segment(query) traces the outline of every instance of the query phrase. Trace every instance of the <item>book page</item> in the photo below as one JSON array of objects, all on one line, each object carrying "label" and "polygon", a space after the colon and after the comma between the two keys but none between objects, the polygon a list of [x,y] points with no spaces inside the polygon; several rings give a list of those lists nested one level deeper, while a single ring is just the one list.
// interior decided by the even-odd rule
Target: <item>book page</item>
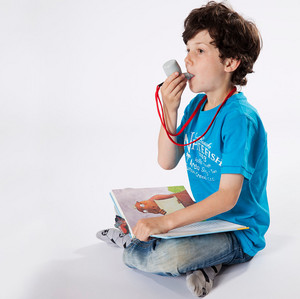
[{"label": "book page", "polygon": [[164,234],[153,235],[152,237],[165,238],[172,238],[198,235],[215,233],[222,232],[237,230],[248,229],[248,227],[241,225],[236,224],[222,220],[206,220],[208,221],[204,221],[195,223],[185,226],[174,229]]},{"label": "book page", "polygon": [[[186,206],[194,203],[194,202],[183,186],[171,186],[167,187],[143,188],[136,188],[114,189],[109,193],[120,216],[124,218],[128,224],[131,235],[132,235],[132,229],[136,224],[138,220],[145,218],[160,217],[164,215],[165,208],[169,214],[170,213],[169,209],[175,211]],[[174,198],[173,200],[164,202],[163,201]]]},{"label": "book page", "polygon": [[155,202],[159,207],[161,209],[167,212],[165,213],[167,214],[172,213],[179,210],[184,208],[183,204],[182,203],[178,201],[178,200],[174,195],[174,197],[166,199],[160,200],[154,200]]}]

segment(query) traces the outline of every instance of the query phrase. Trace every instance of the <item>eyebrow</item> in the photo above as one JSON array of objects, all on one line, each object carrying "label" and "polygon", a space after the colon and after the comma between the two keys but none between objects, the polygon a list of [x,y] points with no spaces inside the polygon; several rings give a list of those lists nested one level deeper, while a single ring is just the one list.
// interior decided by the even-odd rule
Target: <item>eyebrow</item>
[{"label": "eyebrow", "polygon": [[210,43],[209,41],[209,44],[202,42],[196,42],[193,44],[197,45],[201,44],[206,45],[206,46],[211,45],[215,46],[215,42],[213,39]]}]

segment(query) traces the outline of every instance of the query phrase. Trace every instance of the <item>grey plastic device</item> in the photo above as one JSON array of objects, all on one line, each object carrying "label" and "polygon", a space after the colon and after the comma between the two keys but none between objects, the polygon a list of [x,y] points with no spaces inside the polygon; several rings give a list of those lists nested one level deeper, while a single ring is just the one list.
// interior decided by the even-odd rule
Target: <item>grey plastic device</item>
[{"label": "grey plastic device", "polygon": [[[180,75],[182,73],[181,69],[179,65],[175,59],[171,59],[173,60],[170,60],[165,63],[164,62],[163,68],[167,76],[169,76],[175,72],[179,72]],[[185,76],[188,80],[195,76],[187,72],[183,74],[185,75]]]}]

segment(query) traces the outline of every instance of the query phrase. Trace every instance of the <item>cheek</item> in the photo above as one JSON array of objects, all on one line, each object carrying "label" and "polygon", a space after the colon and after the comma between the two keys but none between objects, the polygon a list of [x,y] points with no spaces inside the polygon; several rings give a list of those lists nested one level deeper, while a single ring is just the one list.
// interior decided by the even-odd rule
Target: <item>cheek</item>
[{"label": "cheek", "polygon": [[198,78],[200,79],[199,82],[201,84],[206,84],[210,83],[217,82],[224,79],[224,73],[225,75],[224,69],[221,64],[219,64],[213,63],[215,64],[211,64],[210,67],[206,68],[207,69],[203,72],[201,77]]},{"label": "cheek", "polygon": [[219,66],[212,62],[207,62],[209,63],[205,66],[206,67],[202,69],[202,74],[206,76],[207,77],[211,77],[215,75],[219,70]]},{"label": "cheek", "polygon": [[214,75],[209,72],[211,71],[206,71],[208,72],[200,75],[196,78],[194,78],[194,80],[189,81],[189,86],[190,90],[194,93],[206,92],[207,90],[211,88],[212,84],[214,84],[215,80],[216,79]]}]

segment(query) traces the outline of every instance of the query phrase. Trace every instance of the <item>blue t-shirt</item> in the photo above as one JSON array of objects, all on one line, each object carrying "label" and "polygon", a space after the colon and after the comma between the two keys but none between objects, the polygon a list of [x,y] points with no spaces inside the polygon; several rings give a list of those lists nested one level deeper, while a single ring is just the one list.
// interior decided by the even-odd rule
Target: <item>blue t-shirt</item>
[{"label": "blue t-shirt", "polygon": [[[195,143],[184,147],[189,180],[194,199],[198,202],[218,191],[221,174],[242,174],[244,178],[242,189],[236,205],[231,210],[211,218],[212,219],[221,219],[247,226],[251,229],[234,232],[240,242],[245,253],[252,256],[265,247],[264,235],[268,229],[270,220],[266,189],[268,168],[267,136],[261,120],[255,108],[250,105],[243,93],[237,93],[229,98],[218,114],[212,126],[204,137]],[[188,143],[200,136],[205,132],[219,107],[219,106],[207,111],[202,111],[203,106],[191,122],[177,139],[179,143]],[[179,130],[193,112],[204,95],[199,93],[186,108]]]}]

